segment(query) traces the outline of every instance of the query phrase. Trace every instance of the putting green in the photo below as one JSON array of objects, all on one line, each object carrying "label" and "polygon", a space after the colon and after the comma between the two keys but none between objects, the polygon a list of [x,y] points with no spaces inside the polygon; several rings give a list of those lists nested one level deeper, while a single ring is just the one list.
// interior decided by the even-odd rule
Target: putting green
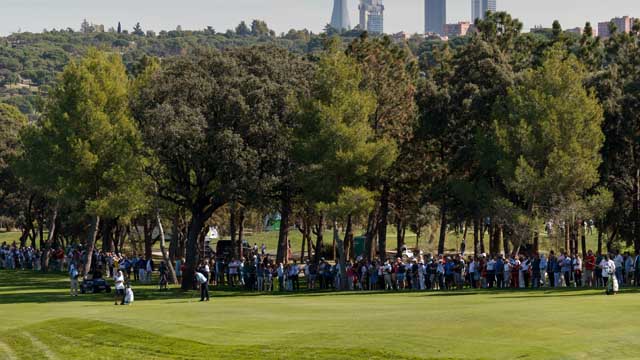
[{"label": "putting green", "polygon": [[630,289],[610,298],[595,290],[521,291],[468,291],[445,293],[315,293],[280,295],[255,295],[229,291],[213,292],[214,298],[207,304],[177,290],[161,293],[150,287],[135,287],[136,301],[133,306],[114,306],[110,296],[97,294],[72,298],[67,295],[66,278],[60,275],[0,271],[0,359],[120,359],[124,358],[157,359],[421,359],[439,358],[470,359],[547,359],[638,358],[640,294]]}]

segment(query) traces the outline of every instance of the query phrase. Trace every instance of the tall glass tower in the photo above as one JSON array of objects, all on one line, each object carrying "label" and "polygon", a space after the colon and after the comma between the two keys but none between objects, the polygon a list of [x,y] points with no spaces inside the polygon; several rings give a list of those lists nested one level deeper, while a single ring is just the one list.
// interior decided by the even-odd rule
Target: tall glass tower
[{"label": "tall glass tower", "polygon": [[351,28],[349,16],[348,11],[347,0],[334,0],[334,4],[333,11],[330,24],[331,27],[337,30],[347,30]]},{"label": "tall glass tower", "polygon": [[446,0],[425,0],[425,33],[434,33],[439,35],[444,36],[445,32],[446,16]]},{"label": "tall glass tower", "polygon": [[472,12],[472,17],[471,22],[473,23],[477,19],[484,19],[487,11],[496,12],[497,8],[496,0],[471,0]]}]

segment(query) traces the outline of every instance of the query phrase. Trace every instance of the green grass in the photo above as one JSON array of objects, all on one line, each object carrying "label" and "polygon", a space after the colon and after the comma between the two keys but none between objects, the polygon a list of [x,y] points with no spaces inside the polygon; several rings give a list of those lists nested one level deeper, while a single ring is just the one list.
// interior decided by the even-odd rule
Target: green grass
[{"label": "green grass", "polygon": [[629,289],[610,298],[596,290],[520,291],[466,291],[446,293],[314,293],[263,295],[224,291],[213,292],[212,302],[202,303],[191,299],[191,294],[174,290],[161,294],[151,287],[135,287],[137,300],[133,306],[114,306],[110,296],[97,294],[72,298],[67,296],[66,277],[59,275],[0,271],[0,359],[117,359],[128,358],[151,359],[452,359],[587,359],[602,357],[610,359],[637,359],[637,348],[640,344],[638,316],[639,293]]},{"label": "green grass", "polygon": [[[255,242],[260,247],[263,242],[270,253],[275,253],[277,248],[278,238],[278,231],[256,233],[245,238],[252,246]],[[422,234],[417,244],[420,249],[429,253],[436,253],[438,244],[439,232],[438,230],[431,235],[430,233]],[[540,246],[541,250],[546,251],[553,249],[557,251],[561,248],[564,248],[564,238],[552,237],[548,237],[544,231],[540,232]],[[445,245],[445,249],[449,252],[458,251],[464,234],[451,231],[447,235]],[[292,229],[289,236],[294,254],[300,254],[302,242],[302,236],[298,230]],[[387,248],[390,252],[395,249],[397,243],[396,236],[396,230],[392,225],[387,234]],[[597,230],[594,230],[592,234],[586,237],[587,248],[591,249],[595,252],[597,249]],[[408,247],[415,247],[417,237],[415,233],[407,231],[405,237],[405,242]],[[467,235],[467,254],[473,251],[473,237],[472,228]],[[331,243],[333,238],[333,231],[325,231],[324,238],[326,243]],[[489,236],[485,232],[484,242],[488,252],[489,240]],[[356,230],[356,236],[361,234]],[[315,235],[313,239],[315,244]]]},{"label": "green grass", "polygon": [[4,242],[8,243],[10,244],[14,242],[18,242],[20,238],[20,232],[7,232],[1,231],[0,234],[0,244]]}]

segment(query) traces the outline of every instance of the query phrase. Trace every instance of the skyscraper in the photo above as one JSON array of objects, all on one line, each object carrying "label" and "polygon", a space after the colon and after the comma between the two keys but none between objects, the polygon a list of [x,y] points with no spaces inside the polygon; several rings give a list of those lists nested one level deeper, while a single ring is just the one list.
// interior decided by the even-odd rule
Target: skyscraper
[{"label": "skyscraper", "polygon": [[435,33],[444,36],[445,31],[446,15],[446,0],[425,0],[425,33]]},{"label": "skyscraper", "polygon": [[360,0],[359,11],[359,26],[361,30],[365,30],[371,33],[382,34],[384,29],[383,23],[383,19],[384,7],[381,0]]},{"label": "skyscraper", "polygon": [[496,0],[471,0],[472,12],[472,17],[471,22],[474,23],[476,19],[484,19],[487,11],[496,12],[497,10]]},{"label": "skyscraper", "polygon": [[351,28],[348,11],[347,2],[349,0],[334,0],[334,4],[332,16],[330,24],[331,27],[337,30],[346,30]]}]

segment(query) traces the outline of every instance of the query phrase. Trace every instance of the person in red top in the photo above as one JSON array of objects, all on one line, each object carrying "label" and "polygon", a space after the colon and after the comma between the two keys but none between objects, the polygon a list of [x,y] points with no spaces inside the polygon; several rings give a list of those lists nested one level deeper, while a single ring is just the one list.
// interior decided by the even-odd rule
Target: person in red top
[{"label": "person in red top", "polygon": [[596,266],[596,258],[593,253],[592,250],[588,250],[588,252],[584,260],[585,265],[584,282],[585,286],[592,287],[596,286],[595,285],[594,273]]}]

